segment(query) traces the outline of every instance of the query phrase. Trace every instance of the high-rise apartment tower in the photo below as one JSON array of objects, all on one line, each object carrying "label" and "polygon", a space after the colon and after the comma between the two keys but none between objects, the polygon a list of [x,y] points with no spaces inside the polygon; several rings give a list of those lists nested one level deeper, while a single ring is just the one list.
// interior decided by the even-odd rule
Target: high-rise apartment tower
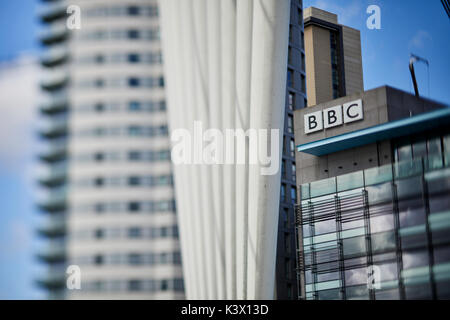
[{"label": "high-rise apartment tower", "polygon": [[[40,35],[40,41],[46,49],[42,57],[43,75],[41,86],[47,97],[40,107],[43,122],[40,134],[47,147],[39,156],[49,171],[40,178],[40,183],[46,190],[46,196],[39,200],[39,206],[48,217],[48,222],[38,230],[49,239],[49,246],[40,252],[39,256],[48,266],[49,272],[38,281],[48,289],[52,298],[161,299],[184,298],[183,285],[166,115],[157,0],[132,1],[80,0],[75,1],[45,1],[39,16],[46,28]],[[81,290],[67,290],[65,278],[67,265],[78,265],[81,270]],[[69,30],[66,24],[68,16],[67,9],[71,4],[81,8],[81,29]]]}]

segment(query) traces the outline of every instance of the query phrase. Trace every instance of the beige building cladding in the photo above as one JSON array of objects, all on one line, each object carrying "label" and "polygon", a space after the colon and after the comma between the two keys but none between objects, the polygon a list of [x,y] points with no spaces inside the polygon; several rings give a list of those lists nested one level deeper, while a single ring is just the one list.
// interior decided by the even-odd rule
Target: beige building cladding
[{"label": "beige building cladding", "polygon": [[324,102],[355,93],[364,91],[362,66],[360,33],[358,30],[342,25],[338,23],[337,15],[329,12],[312,7],[310,7],[304,10],[304,21],[306,68],[308,107]]}]

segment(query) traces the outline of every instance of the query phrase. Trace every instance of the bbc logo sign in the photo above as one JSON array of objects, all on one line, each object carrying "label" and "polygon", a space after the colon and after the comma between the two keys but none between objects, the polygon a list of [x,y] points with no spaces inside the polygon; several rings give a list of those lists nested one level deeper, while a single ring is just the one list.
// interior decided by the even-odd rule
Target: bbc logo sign
[{"label": "bbc logo sign", "polygon": [[305,134],[307,134],[342,125],[345,123],[349,123],[363,119],[362,99],[355,101],[351,102],[341,105],[325,109],[323,111],[319,111],[311,113],[304,115],[304,120]]}]

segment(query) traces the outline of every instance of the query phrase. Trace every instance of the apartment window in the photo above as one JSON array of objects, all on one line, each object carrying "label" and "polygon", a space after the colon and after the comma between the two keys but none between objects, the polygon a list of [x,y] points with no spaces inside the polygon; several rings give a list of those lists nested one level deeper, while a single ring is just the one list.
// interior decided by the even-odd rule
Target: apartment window
[{"label": "apartment window", "polygon": [[94,257],[94,264],[98,265],[102,265],[104,261],[103,258],[103,256],[101,255],[97,255],[95,256]]},{"label": "apartment window", "polygon": [[281,184],[281,201],[285,201],[286,199],[286,186],[285,184]]},{"label": "apartment window", "polygon": [[291,163],[291,176],[292,180],[296,181],[294,180],[296,180],[296,167],[295,163]]},{"label": "apartment window", "polygon": [[104,61],[105,60],[103,55],[97,55],[95,58],[95,62],[98,64],[102,64]]},{"label": "apartment window", "polygon": [[128,57],[128,62],[135,63],[139,62],[140,58],[138,54],[132,53],[134,54],[129,54]]},{"label": "apartment window", "polygon": [[141,109],[141,104],[139,102],[135,101],[131,101],[128,106],[128,110],[131,111],[140,111]]},{"label": "apartment window", "polygon": [[128,10],[128,15],[133,15],[131,16],[139,15],[140,8],[136,6],[130,6],[129,8],[128,6],[127,12]]},{"label": "apartment window", "polygon": [[140,291],[142,288],[142,282],[139,280],[130,280],[128,283],[128,290],[131,291]]},{"label": "apartment window", "polygon": [[102,178],[96,178],[94,181],[95,186],[99,187],[104,185],[104,179]]},{"label": "apartment window", "polygon": [[286,176],[286,165],[285,160],[282,160],[282,165],[281,170],[282,170],[281,174],[284,179]]},{"label": "apartment window", "polygon": [[306,69],[305,60],[305,54],[303,53],[301,53],[301,66],[304,71]]},{"label": "apartment window", "polygon": [[104,81],[102,79],[99,79],[95,80],[95,86],[98,88],[100,88],[104,86]]},{"label": "apartment window", "polygon": [[292,278],[291,277],[291,268],[290,261],[291,263],[290,259],[286,258],[285,261],[285,277],[288,279]]},{"label": "apartment window", "polygon": [[301,91],[304,93],[306,93],[306,80],[305,75],[301,74]]},{"label": "apartment window", "polygon": [[295,157],[295,143],[293,139],[291,139],[290,142],[290,155],[293,157]]},{"label": "apartment window", "polygon": [[98,213],[104,212],[105,210],[105,205],[101,203],[99,203],[95,205],[95,211]]},{"label": "apartment window", "polygon": [[138,265],[142,264],[142,255],[134,253],[132,253],[128,255],[128,260],[129,264],[134,265]]},{"label": "apartment window", "polygon": [[142,128],[140,127],[134,126],[132,126],[128,128],[128,134],[131,136],[138,136],[142,135]]},{"label": "apartment window", "polygon": [[136,176],[132,176],[128,178],[128,185],[133,186],[137,186],[141,184],[141,180],[140,177]]},{"label": "apartment window", "polygon": [[289,110],[293,111],[294,109],[295,111],[295,93],[289,92],[288,97],[288,106]]},{"label": "apartment window", "polygon": [[100,162],[104,160],[104,154],[102,153],[96,153],[94,157],[95,159],[95,161]]},{"label": "apartment window", "polygon": [[174,290],[177,291],[182,291],[184,290],[184,286],[183,279],[179,278],[176,278],[174,281]]},{"label": "apartment window", "polygon": [[139,31],[137,30],[128,30],[128,31],[127,35],[129,39],[138,39],[139,37]]},{"label": "apartment window", "polygon": [[104,104],[100,103],[97,103],[95,106],[95,110],[98,112],[103,112],[105,108]]},{"label": "apartment window", "polygon": [[288,87],[289,87],[293,88],[294,86],[294,71],[292,69],[288,69],[287,76],[287,83]]},{"label": "apartment window", "polygon": [[287,208],[283,208],[283,222],[284,228],[289,228],[289,209]]},{"label": "apartment window", "polygon": [[164,85],[164,79],[165,78],[161,77],[159,79],[159,87],[164,87],[165,83]]},{"label": "apartment window", "polygon": [[168,281],[166,280],[162,280],[161,283],[161,291],[165,291],[168,290]]},{"label": "apartment window", "polygon": [[141,153],[138,151],[130,151],[128,154],[128,159],[132,161],[136,161],[141,160]]},{"label": "apartment window", "polygon": [[104,236],[104,231],[102,229],[99,229],[95,230],[95,238],[98,239],[102,239]]},{"label": "apartment window", "polygon": [[136,87],[140,86],[140,79],[132,77],[134,78],[128,78],[128,83],[129,87]]},{"label": "apartment window", "polygon": [[293,116],[292,115],[288,115],[287,122],[287,129],[289,133],[294,133],[294,132]]},{"label": "apartment window", "polygon": [[302,30],[301,35],[300,41],[301,47],[303,50],[305,49],[304,44],[304,33]]},{"label": "apartment window", "polygon": [[131,238],[140,238],[142,236],[141,229],[137,227],[132,227],[128,229],[128,237]]},{"label": "apartment window", "polygon": [[302,9],[298,8],[297,14],[298,16],[298,24],[301,26],[302,25],[303,17]]},{"label": "apartment window", "polygon": [[128,204],[128,208],[130,212],[136,212],[140,210],[140,203],[138,202],[131,202]]},{"label": "apartment window", "polygon": [[296,189],[295,187],[291,187],[291,200],[292,204],[295,204],[293,205],[297,204],[297,194]]}]

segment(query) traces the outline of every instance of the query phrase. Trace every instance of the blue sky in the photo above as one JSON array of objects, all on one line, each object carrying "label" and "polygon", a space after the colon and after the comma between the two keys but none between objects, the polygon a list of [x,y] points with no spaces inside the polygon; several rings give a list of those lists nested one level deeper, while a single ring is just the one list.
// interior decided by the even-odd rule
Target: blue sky
[{"label": "blue sky", "polygon": [[[364,78],[365,90],[387,84],[409,92],[413,92],[408,66],[409,56],[411,52],[430,60],[430,75],[431,92],[428,91],[428,82],[426,68],[422,65],[417,65],[417,76],[420,90],[423,95],[450,104],[450,22],[439,0],[425,1],[413,0],[409,1],[397,0],[304,0],[304,7],[315,6],[338,14],[340,22],[361,31]],[[0,120],[0,128],[10,128],[18,132],[10,137],[22,137],[12,140],[0,133],[0,224],[0,299],[43,297],[33,284],[36,264],[32,254],[36,239],[32,232],[37,214],[34,209],[32,184],[29,167],[33,162],[33,133],[31,124],[33,117],[30,107],[25,115],[15,118],[18,122],[14,122],[2,113]],[[35,15],[38,1],[32,0],[2,0],[0,6],[0,61],[8,60],[24,52],[35,53],[39,51],[36,36],[38,23]],[[366,9],[371,3],[381,7],[381,30],[370,30],[366,28],[367,13]],[[34,89],[19,84],[18,88],[25,94]],[[10,150],[10,145],[22,147],[22,152]]]},{"label": "blue sky", "polygon": [[[312,6],[338,14],[338,19],[340,23],[360,30],[361,34],[363,66],[364,82],[365,90],[384,85],[389,85],[413,93],[413,88],[408,67],[410,52],[425,58],[430,61],[430,93],[428,89],[428,76],[426,66],[422,64],[416,64],[416,76],[418,81],[419,91],[423,96],[450,104],[450,20],[446,14],[439,0],[424,1],[413,0],[303,0],[304,8]],[[366,26],[366,20],[370,15],[366,13],[367,6],[374,4],[381,8],[381,30],[369,30]]]}]

